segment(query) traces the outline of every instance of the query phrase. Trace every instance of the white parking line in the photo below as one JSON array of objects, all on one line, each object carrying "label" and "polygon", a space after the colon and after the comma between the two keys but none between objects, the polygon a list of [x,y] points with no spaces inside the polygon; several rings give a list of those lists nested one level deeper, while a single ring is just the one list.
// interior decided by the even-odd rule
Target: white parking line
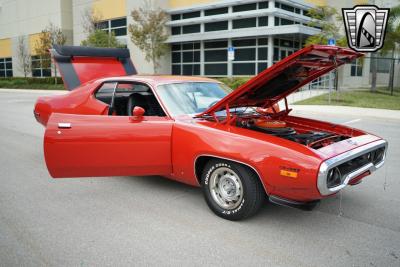
[{"label": "white parking line", "polygon": [[361,119],[353,119],[355,120],[351,120],[343,123],[344,124],[350,124],[361,121]]}]

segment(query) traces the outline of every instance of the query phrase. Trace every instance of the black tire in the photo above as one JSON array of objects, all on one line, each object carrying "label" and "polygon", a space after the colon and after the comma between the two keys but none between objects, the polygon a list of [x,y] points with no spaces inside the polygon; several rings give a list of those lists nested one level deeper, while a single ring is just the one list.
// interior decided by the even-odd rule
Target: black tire
[{"label": "black tire", "polygon": [[[257,174],[248,167],[235,162],[219,159],[211,159],[206,165],[202,173],[201,181],[203,193],[206,201],[211,210],[217,215],[225,219],[235,221],[247,218],[253,215],[258,211],[265,200],[265,192]],[[239,190],[223,191],[225,192],[238,191],[243,196],[238,198],[236,202],[232,201],[232,205],[235,208],[226,207],[222,207],[220,203],[226,199],[220,194],[221,187],[223,182],[221,176],[225,177],[228,171],[228,178],[233,177],[240,185],[234,188]],[[216,179],[221,182],[221,186],[218,183],[217,190],[209,188],[216,184],[215,183]],[[228,206],[230,202],[226,202]],[[232,189],[232,183],[230,185]],[[240,181],[237,180],[238,177]]]}]

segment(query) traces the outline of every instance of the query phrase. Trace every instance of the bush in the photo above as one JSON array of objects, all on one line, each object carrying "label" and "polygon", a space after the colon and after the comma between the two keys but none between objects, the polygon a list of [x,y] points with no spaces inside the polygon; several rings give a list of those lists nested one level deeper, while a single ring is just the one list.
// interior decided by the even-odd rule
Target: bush
[{"label": "bush", "polygon": [[57,77],[57,84],[54,84],[54,77],[46,77],[42,78],[34,77],[26,77],[28,78],[20,77],[9,77],[5,78],[0,78],[0,88],[4,88],[27,89],[64,89],[63,80],[59,77]]},{"label": "bush", "polygon": [[[54,81],[55,77],[42,77],[44,78],[38,77],[8,77],[4,78],[0,78],[0,82],[7,81],[14,83],[21,84],[54,84]],[[63,84],[63,82],[61,77],[57,77],[57,84]]]},{"label": "bush", "polygon": [[247,82],[249,79],[250,81],[250,77],[238,77],[228,78],[222,77],[224,78],[215,78],[218,80],[222,82],[232,89],[234,90],[236,89]]}]

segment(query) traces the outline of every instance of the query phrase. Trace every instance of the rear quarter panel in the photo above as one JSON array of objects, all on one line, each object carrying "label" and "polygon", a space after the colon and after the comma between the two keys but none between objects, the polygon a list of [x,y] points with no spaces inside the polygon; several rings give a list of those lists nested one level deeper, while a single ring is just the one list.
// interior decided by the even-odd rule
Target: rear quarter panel
[{"label": "rear quarter panel", "polygon": [[100,84],[100,82],[93,82],[84,85],[81,87],[65,94],[61,95],[48,96],[44,97],[40,97],[37,101],[35,105],[34,111],[38,121],[46,126],[49,118],[52,113],[67,113],[71,114],[92,115],[99,115],[104,114],[107,110],[107,105],[94,97],[93,93],[97,88]]}]

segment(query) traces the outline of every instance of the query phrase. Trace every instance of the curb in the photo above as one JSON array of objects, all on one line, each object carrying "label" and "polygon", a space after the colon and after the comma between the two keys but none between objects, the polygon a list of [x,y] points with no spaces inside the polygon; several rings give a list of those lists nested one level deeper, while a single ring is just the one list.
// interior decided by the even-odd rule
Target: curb
[{"label": "curb", "polygon": [[292,105],[294,112],[313,112],[321,114],[322,113],[327,113],[339,115],[363,116],[378,118],[393,119],[400,120],[400,110],[377,109],[373,108],[350,107],[348,106],[338,106],[316,105]]}]

